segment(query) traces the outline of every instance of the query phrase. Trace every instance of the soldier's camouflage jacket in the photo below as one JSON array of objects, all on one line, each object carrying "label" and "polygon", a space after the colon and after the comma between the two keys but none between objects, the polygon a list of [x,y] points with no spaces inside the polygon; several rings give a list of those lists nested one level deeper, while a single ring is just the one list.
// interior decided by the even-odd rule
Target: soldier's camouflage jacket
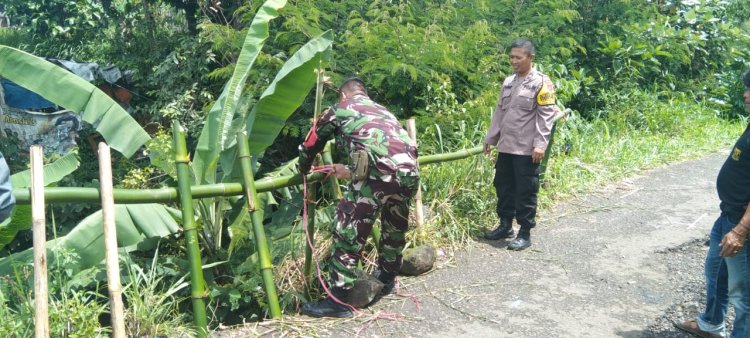
[{"label": "soldier's camouflage jacket", "polygon": [[303,171],[309,169],[316,154],[324,148],[326,142],[336,136],[337,148],[350,154],[355,151],[362,149],[366,150],[369,156],[370,170],[370,178],[385,181],[390,181],[400,176],[418,176],[417,161],[417,150],[407,132],[400,124],[396,117],[384,107],[376,103],[365,95],[356,94],[329,109],[322,115],[306,140],[300,147],[299,164]]}]

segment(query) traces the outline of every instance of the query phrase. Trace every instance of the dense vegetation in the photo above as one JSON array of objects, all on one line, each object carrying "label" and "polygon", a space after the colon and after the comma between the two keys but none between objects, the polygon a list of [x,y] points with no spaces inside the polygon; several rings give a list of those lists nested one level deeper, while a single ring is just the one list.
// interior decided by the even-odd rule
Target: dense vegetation
[{"label": "dense vegetation", "polygon": [[[542,198],[543,205],[600,186],[643,169],[721,149],[736,137],[745,122],[740,76],[750,65],[750,2],[738,0],[651,1],[647,0],[537,0],[391,1],[290,0],[277,20],[270,22],[271,35],[251,70],[243,94],[250,103],[257,102],[282,65],[309,40],[330,29],[334,34],[333,54],[327,72],[336,80],[356,73],[368,82],[374,99],[385,104],[401,118],[416,117],[421,155],[480,145],[496,100],[500,82],[511,72],[506,48],[515,37],[528,37],[537,43],[536,66],[554,78],[560,104],[574,111],[559,127]],[[173,118],[187,128],[190,152],[195,151],[206,117],[235,68],[248,27],[261,1],[133,0],[43,0],[0,4],[12,27],[0,29],[0,43],[41,56],[112,64],[135,72],[128,88],[134,93],[133,115],[154,137],[148,148],[153,153],[170,152],[168,129]],[[409,245],[428,243],[448,247],[466,241],[494,223],[490,160],[480,156],[450,164],[423,167],[428,224],[411,232]],[[254,257],[252,235],[231,223],[234,200],[215,202],[227,226],[202,239],[207,263],[218,263],[206,270],[214,325],[264,317],[267,310]],[[126,263],[130,283],[129,309],[144,334],[178,335],[182,330],[179,319],[188,312],[187,292],[178,281],[185,273],[187,265],[181,238],[164,238],[158,251],[134,253]],[[64,269],[66,261],[80,258],[62,255],[52,276],[54,294],[53,327],[60,336],[87,336],[103,332],[98,319],[106,307],[96,268],[75,274]],[[290,312],[305,295],[300,266],[303,243],[297,217],[291,226],[268,228],[283,306]],[[288,172],[298,144],[307,131],[313,108],[312,94],[288,120],[274,144],[264,152],[259,174]],[[19,318],[0,323],[0,331],[23,337],[31,325],[33,305],[23,269],[0,286],[0,316]],[[116,183],[122,187],[141,188],[174,185],[172,177],[146,157],[118,158]],[[96,206],[76,204],[54,207],[52,228],[59,236],[68,232]],[[80,144],[81,167],[60,185],[87,186],[96,184],[95,155],[84,140]],[[30,235],[22,232],[5,250],[6,254],[29,247]],[[13,156],[13,168],[25,168],[26,158]],[[325,236],[326,213],[322,212],[320,236]],[[2,144],[4,152],[13,152],[11,141]],[[299,198],[297,190],[283,193]],[[330,93],[324,102],[334,102]],[[178,320],[166,325],[167,318]]]}]

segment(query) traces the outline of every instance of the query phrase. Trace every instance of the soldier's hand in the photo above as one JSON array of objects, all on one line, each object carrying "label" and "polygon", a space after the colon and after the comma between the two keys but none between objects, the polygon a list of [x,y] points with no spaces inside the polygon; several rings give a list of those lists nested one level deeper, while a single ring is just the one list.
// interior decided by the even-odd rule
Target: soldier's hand
[{"label": "soldier's hand", "polygon": [[299,171],[301,174],[306,176],[310,172],[311,168],[311,164],[306,162],[304,163],[302,162],[298,162],[297,166]]},{"label": "soldier's hand", "polygon": [[350,169],[346,166],[342,164],[338,163],[332,165],[333,167],[333,172],[334,176],[338,179],[344,179],[348,180],[351,179],[351,173]]},{"label": "soldier's hand", "polygon": [[539,164],[542,160],[544,156],[545,151],[542,149],[538,148],[534,148],[533,151],[532,156],[532,160],[534,164]]}]

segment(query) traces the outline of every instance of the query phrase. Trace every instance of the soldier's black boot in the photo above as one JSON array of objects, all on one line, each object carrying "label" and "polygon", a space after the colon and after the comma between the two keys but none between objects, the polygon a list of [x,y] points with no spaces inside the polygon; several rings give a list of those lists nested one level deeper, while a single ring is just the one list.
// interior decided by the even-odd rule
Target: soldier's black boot
[{"label": "soldier's black boot", "polygon": [[530,235],[530,230],[521,229],[517,237],[511,241],[508,245],[508,249],[511,250],[520,251],[525,249],[531,246]]},{"label": "soldier's black boot", "polygon": [[494,230],[490,232],[485,233],[485,238],[489,240],[496,240],[504,238],[508,238],[513,237],[514,233],[512,226],[512,219],[501,219],[498,227]]},{"label": "soldier's black boot", "polygon": [[[338,303],[330,297],[314,303],[305,303],[302,308],[302,313],[314,317],[322,317],[345,318],[353,317],[352,309],[348,306]],[[331,292],[340,302],[348,302],[348,291],[343,289],[333,287],[335,288],[331,288]]]},{"label": "soldier's black boot", "polygon": [[395,279],[397,275],[396,273],[387,272],[381,269],[377,269],[372,275],[381,282],[384,286],[380,293],[382,295],[387,295],[393,292],[396,284]]}]

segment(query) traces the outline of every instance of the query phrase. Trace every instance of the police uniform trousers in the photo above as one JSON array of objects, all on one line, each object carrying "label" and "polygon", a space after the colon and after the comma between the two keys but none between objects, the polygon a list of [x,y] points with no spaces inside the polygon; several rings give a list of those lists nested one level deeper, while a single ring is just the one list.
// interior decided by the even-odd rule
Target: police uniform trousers
[{"label": "police uniform trousers", "polygon": [[334,286],[348,289],[352,287],[357,278],[356,269],[363,250],[377,216],[381,217],[381,233],[378,263],[380,268],[388,272],[397,273],[401,265],[403,249],[405,245],[405,234],[408,229],[408,218],[410,204],[418,186],[419,178],[415,172],[390,176],[390,181],[386,182],[372,174],[375,169],[371,169],[371,174],[367,179],[349,184],[342,200],[338,203],[333,226],[333,252],[331,258],[329,272]]},{"label": "police uniform trousers", "polygon": [[495,174],[493,182],[498,200],[496,207],[497,216],[501,219],[510,220],[514,218],[521,228],[520,233],[528,235],[530,231],[536,224],[535,220],[539,187],[539,175],[540,171],[539,164],[534,164],[530,155],[519,155],[504,153],[499,153],[495,166]]}]

